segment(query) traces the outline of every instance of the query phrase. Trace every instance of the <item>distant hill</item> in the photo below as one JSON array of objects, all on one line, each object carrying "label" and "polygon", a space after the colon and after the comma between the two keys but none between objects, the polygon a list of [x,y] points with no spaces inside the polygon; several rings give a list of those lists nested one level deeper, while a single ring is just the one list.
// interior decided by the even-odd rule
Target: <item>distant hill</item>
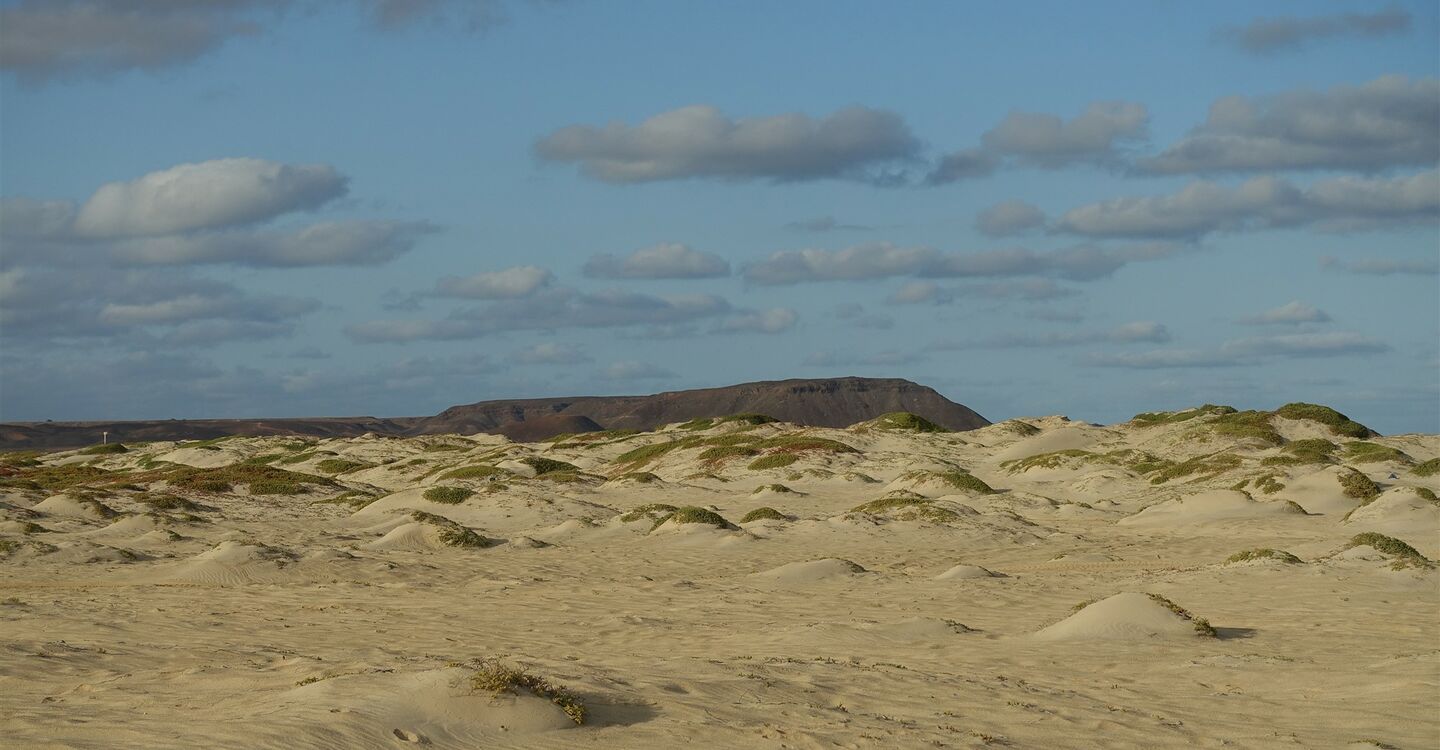
[{"label": "distant hill", "polygon": [[7,450],[68,448],[99,443],[102,431],[109,433],[110,442],[205,439],[230,435],[283,435],[341,437],[370,433],[401,436],[452,433],[499,433],[518,440],[540,440],[560,433],[615,429],[652,430],[665,424],[738,413],[758,413],[805,426],[844,427],[895,411],[912,412],[951,430],[969,430],[990,424],[983,416],[927,387],[906,380],[849,377],[830,379],[799,379],[759,382],[716,388],[667,392],[644,396],[594,396],[486,401],[455,406],[429,417],[388,418],[356,417],[239,420],[161,420],[149,421],[0,423],[0,446]]}]

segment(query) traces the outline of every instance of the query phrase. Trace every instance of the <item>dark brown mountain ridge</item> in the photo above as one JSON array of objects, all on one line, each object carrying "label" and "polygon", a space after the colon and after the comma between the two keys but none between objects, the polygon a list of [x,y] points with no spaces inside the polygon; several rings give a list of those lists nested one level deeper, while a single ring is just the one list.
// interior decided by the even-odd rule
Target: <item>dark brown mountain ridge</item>
[{"label": "dark brown mountain ridge", "polygon": [[71,448],[99,443],[103,431],[111,442],[207,439],[232,435],[279,435],[345,437],[370,433],[399,436],[453,433],[495,433],[523,441],[541,440],[558,434],[609,429],[651,430],[675,422],[740,413],[761,413],[783,421],[812,426],[844,427],[892,412],[911,412],[954,431],[983,427],[990,422],[969,408],[949,400],[931,388],[907,380],[845,377],[829,379],[799,379],[755,382],[723,387],[666,392],[641,396],[590,396],[558,398],[492,400],[451,407],[434,416],[389,418],[359,417],[208,420],[175,420],[0,423],[0,447],[7,450]]}]

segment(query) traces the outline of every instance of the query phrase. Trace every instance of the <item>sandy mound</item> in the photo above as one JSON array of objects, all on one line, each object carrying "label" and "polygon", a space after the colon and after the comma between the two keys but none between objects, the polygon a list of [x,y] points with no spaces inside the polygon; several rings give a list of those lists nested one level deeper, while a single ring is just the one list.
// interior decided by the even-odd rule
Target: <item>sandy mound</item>
[{"label": "sandy mound", "polygon": [[224,541],[212,549],[183,562],[162,578],[172,581],[214,586],[233,586],[259,582],[276,581],[284,578],[284,569],[293,561],[293,555],[283,550],[256,544],[248,544],[236,541]]},{"label": "sandy mound", "polygon": [[1264,518],[1272,519],[1305,518],[1305,509],[1287,501],[1258,501],[1245,493],[1232,490],[1212,490],[1167,501],[1148,507],[1136,514],[1119,520],[1119,525],[1174,527]]},{"label": "sandy mound", "polygon": [[1344,525],[1365,530],[1399,533],[1421,529],[1434,529],[1440,526],[1440,503],[1412,487],[1394,487],[1385,491],[1369,503],[1353,510],[1341,521]]},{"label": "sandy mound", "polygon": [[998,462],[1025,458],[1034,455],[1074,449],[1088,449],[1104,436],[1104,432],[1099,429],[1081,425],[1068,425],[1063,427],[1020,440],[996,453],[992,460]]},{"label": "sandy mound", "polygon": [[79,500],[68,495],[55,495],[33,506],[32,510],[42,512],[49,515],[88,519],[96,520],[114,517],[114,512],[102,503],[91,500]]},{"label": "sandy mound", "polygon": [[1343,515],[1356,507],[1360,503],[1359,499],[1346,496],[1339,480],[1340,476],[1350,471],[1345,467],[1337,466],[1329,466],[1293,479],[1281,479],[1286,485],[1283,495],[1296,501],[1312,513],[1332,514]]},{"label": "sandy mound", "polygon": [[768,580],[788,584],[808,584],[823,581],[844,579],[868,572],[863,567],[851,561],[838,558],[827,558],[819,560],[791,563],[754,574],[754,578]]},{"label": "sandy mound", "polygon": [[342,731],[358,739],[369,738],[361,744],[374,747],[435,744],[454,747],[498,747],[509,743],[504,737],[574,729],[576,725],[557,704],[521,689],[514,694],[496,694],[470,686],[472,671],[462,666],[407,674],[373,674],[339,676],[294,688],[286,694],[286,712],[328,714],[336,706],[345,706],[347,710],[332,719],[348,724]]},{"label": "sandy mound", "polygon": [[1157,638],[1191,638],[1197,635],[1197,622],[1177,612],[1149,594],[1126,592],[1089,604],[1067,618],[1036,633],[1034,637],[1045,640],[1135,640]]},{"label": "sandy mound", "polygon": [[996,573],[978,565],[960,564],[952,567],[935,577],[935,580],[960,580],[999,577]]},{"label": "sandy mound", "polygon": [[496,545],[498,541],[487,538],[473,529],[442,516],[414,510],[409,516],[408,520],[390,530],[380,538],[365,545],[368,549],[393,550],[432,550],[450,547],[483,549]]}]

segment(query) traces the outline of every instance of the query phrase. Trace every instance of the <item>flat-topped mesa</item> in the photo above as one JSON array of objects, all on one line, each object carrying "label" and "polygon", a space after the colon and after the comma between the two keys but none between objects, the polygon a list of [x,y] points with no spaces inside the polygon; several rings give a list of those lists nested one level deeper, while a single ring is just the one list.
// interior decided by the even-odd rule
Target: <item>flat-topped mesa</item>
[{"label": "flat-topped mesa", "polygon": [[588,397],[489,401],[452,407],[431,418],[422,419],[417,427],[423,433],[456,432],[493,432],[507,423],[561,415],[586,417],[607,429],[652,430],[667,424],[739,413],[757,413],[800,425],[841,428],[894,412],[911,412],[950,430],[969,430],[990,424],[986,419],[967,407],[947,399],[934,390],[907,380],[848,377],[831,379],[801,379],[756,382],[718,388],[666,392],[645,396]]},{"label": "flat-topped mesa", "polygon": [[151,420],[147,421],[15,423],[0,425],[0,449],[53,449],[85,446],[99,442],[103,431],[111,442],[209,439],[233,435],[284,435],[330,437],[353,437],[368,433],[387,436],[409,436],[455,433],[498,433],[519,441],[540,441],[559,434],[621,429],[652,430],[667,424],[745,413],[762,414],[786,422],[808,426],[841,428],[903,411],[949,430],[969,430],[989,425],[989,421],[971,409],[949,400],[931,388],[907,380],[846,377],[829,379],[800,379],[755,382],[717,388],[674,391],[642,396],[589,396],[558,398],[492,400],[451,407],[434,416],[384,419],[369,417],[301,419],[212,420]]}]

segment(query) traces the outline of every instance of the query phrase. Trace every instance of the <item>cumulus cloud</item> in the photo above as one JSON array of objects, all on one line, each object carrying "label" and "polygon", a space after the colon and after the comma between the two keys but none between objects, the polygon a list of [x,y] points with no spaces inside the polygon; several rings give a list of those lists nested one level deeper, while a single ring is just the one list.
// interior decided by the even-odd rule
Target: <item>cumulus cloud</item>
[{"label": "cumulus cloud", "polygon": [[685,279],[708,278],[730,276],[730,263],[716,254],[698,251],[679,243],[663,243],[654,246],[637,250],[623,258],[610,254],[598,254],[590,258],[583,267],[583,274],[590,278],[619,279]]},{"label": "cumulus cloud", "polygon": [[793,328],[799,320],[799,315],[795,310],[788,308],[772,308],[767,310],[744,311],[720,322],[713,331],[717,333],[754,333],[775,334],[784,332]]},{"label": "cumulus cloud", "polygon": [[1149,321],[1136,321],[1105,331],[1076,331],[1054,332],[1040,334],[1015,332],[998,334],[971,341],[938,343],[934,348],[963,350],[977,348],[1004,349],[1013,348],[1053,348],[1102,343],[1167,343],[1173,338],[1167,327],[1157,322]]},{"label": "cumulus cloud", "polygon": [[1151,244],[1112,249],[1082,245],[1043,254],[1022,248],[966,253],[944,253],[928,247],[902,248],[885,242],[851,247],[836,251],[813,249],[775,252],[766,260],[747,265],[741,274],[751,284],[771,286],[826,281],[850,281],[912,276],[939,278],[974,277],[1051,276],[1075,280],[1092,280],[1107,276],[1129,263],[1167,258],[1180,251],[1176,245]]},{"label": "cumulus cloud", "polygon": [[615,328],[642,325],[664,325],[724,316],[733,310],[727,301],[714,295],[650,295],[611,290],[586,294],[567,287],[555,287],[522,299],[459,311],[442,320],[382,320],[357,323],[347,327],[346,332],[353,340],[367,343],[473,339],[501,332],[519,330],[556,330],[570,328]]},{"label": "cumulus cloud", "polygon": [[296,211],[312,210],[346,194],[348,180],[326,164],[291,165],[250,158],[228,158],[197,163],[183,164],[147,174],[132,181],[105,183],[80,208],[74,222],[75,233],[88,238],[107,238],[162,235],[201,229],[214,229],[259,222]]},{"label": "cumulus cloud", "polygon": [[294,321],[320,308],[316,299],[250,294],[233,285],[174,271],[121,271],[99,268],[69,269],[62,271],[15,268],[0,272],[0,325],[8,341],[100,337],[166,336],[166,344],[212,344],[235,339],[254,339],[286,335],[292,330]]},{"label": "cumulus cloud", "polygon": [[675,373],[658,365],[637,361],[619,361],[611,364],[598,373],[598,377],[603,380],[614,381],[664,380],[676,377]]},{"label": "cumulus cloud", "polygon": [[[102,77],[128,70],[154,71],[188,64],[216,50],[232,39],[260,35],[288,8],[307,5],[300,0],[20,0],[0,8],[0,69],[13,73],[26,83],[42,83],[53,79],[90,76]],[[477,31],[505,21],[504,0],[355,0],[353,8],[368,14],[378,30],[399,30],[424,22]]]},{"label": "cumulus cloud", "polygon": [[1440,80],[1433,78],[1414,80],[1392,74],[1358,86],[1342,85],[1326,91],[1296,91],[1268,97],[1227,96],[1212,103],[1206,122],[1156,156],[1138,160],[1136,169],[1149,174],[1215,173],[1289,169],[1329,169],[1373,171],[1399,166],[1432,167],[1440,156]]},{"label": "cumulus cloud", "polygon": [[1049,169],[1055,169],[1080,163],[1111,164],[1120,161],[1123,147],[1146,138],[1149,117],[1147,109],[1141,104],[1117,101],[1102,101],[1090,103],[1081,114],[1067,122],[1052,114],[1013,111],[997,126],[982,136],[982,143],[987,151],[1016,158],[1022,164]]},{"label": "cumulus cloud", "polygon": [[1328,332],[1324,333],[1304,333],[1251,337],[1227,341],[1213,349],[1163,349],[1144,352],[1110,353],[1092,353],[1081,359],[1082,364],[1094,366],[1139,369],[1229,367],[1256,364],[1270,360],[1339,357],[1381,353],[1391,350],[1385,342],[1354,332]]},{"label": "cumulus cloud", "polygon": [[1295,325],[1307,323],[1324,323],[1333,320],[1326,312],[1315,307],[1296,300],[1276,308],[1254,315],[1242,317],[1238,322],[1248,325],[1265,325],[1276,324]]},{"label": "cumulus cloud", "polygon": [[1430,276],[1440,275],[1440,260],[1434,257],[1426,258],[1364,258],[1353,260],[1344,260],[1329,256],[1321,257],[1320,264],[1322,268],[1357,274],[1386,276],[1393,275],[1407,275]]},{"label": "cumulus cloud", "polygon": [[991,206],[976,216],[975,226],[981,233],[991,237],[1000,237],[1011,236],[1044,226],[1046,215],[1037,207],[1022,200],[1007,200]]},{"label": "cumulus cloud", "polygon": [[1001,165],[1002,160],[995,154],[981,148],[971,148],[944,155],[926,178],[926,183],[930,185],[941,185],[969,179],[983,178],[993,175]]},{"label": "cumulus cloud", "polygon": [[584,175],[610,183],[630,183],[693,178],[787,182],[827,179],[856,179],[875,183],[894,179],[886,170],[915,157],[921,145],[901,118],[892,112],[854,106],[817,119],[800,113],[732,119],[713,106],[695,105],[661,113],[634,126],[616,121],[605,126],[571,125],[541,138],[534,147],[538,157],[549,161],[577,163]]},{"label": "cumulus cloud", "polygon": [[464,277],[446,277],[437,282],[435,294],[439,296],[487,300],[517,299],[529,296],[553,283],[554,275],[548,270],[534,266],[520,266],[492,272],[483,272]]},{"label": "cumulus cloud", "polygon": [[574,345],[552,342],[541,342],[529,347],[513,352],[510,357],[512,361],[522,364],[577,364],[592,361],[592,358],[579,347]]},{"label": "cumulus cloud", "polygon": [[1349,13],[1321,16],[1303,17],[1285,16],[1256,19],[1245,25],[1222,27],[1215,32],[1216,39],[1251,54],[1268,55],[1299,48],[1320,40],[1349,37],[1353,38],[1380,37],[1405,33],[1410,29],[1412,18],[1408,12],[1397,6],[1391,6],[1373,13]]},{"label": "cumulus cloud", "polygon": [[1055,227],[1060,231],[1094,237],[1196,239],[1213,232],[1277,228],[1313,227],[1325,231],[1356,231],[1435,222],[1440,216],[1440,173],[1433,169],[1412,175],[1387,179],[1346,176],[1323,180],[1304,188],[1272,176],[1255,177],[1234,188],[1207,181],[1194,182],[1172,195],[1117,198],[1072,209],[1059,218]]},{"label": "cumulus cloud", "polygon": [[437,230],[424,222],[346,221],[320,223],[295,230],[279,231],[240,231],[148,238],[118,243],[112,246],[111,257],[117,263],[135,265],[182,265],[227,264],[257,267],[294,267],[360,265],[374,265],[390,261],[410,251],[421,237]]}]

